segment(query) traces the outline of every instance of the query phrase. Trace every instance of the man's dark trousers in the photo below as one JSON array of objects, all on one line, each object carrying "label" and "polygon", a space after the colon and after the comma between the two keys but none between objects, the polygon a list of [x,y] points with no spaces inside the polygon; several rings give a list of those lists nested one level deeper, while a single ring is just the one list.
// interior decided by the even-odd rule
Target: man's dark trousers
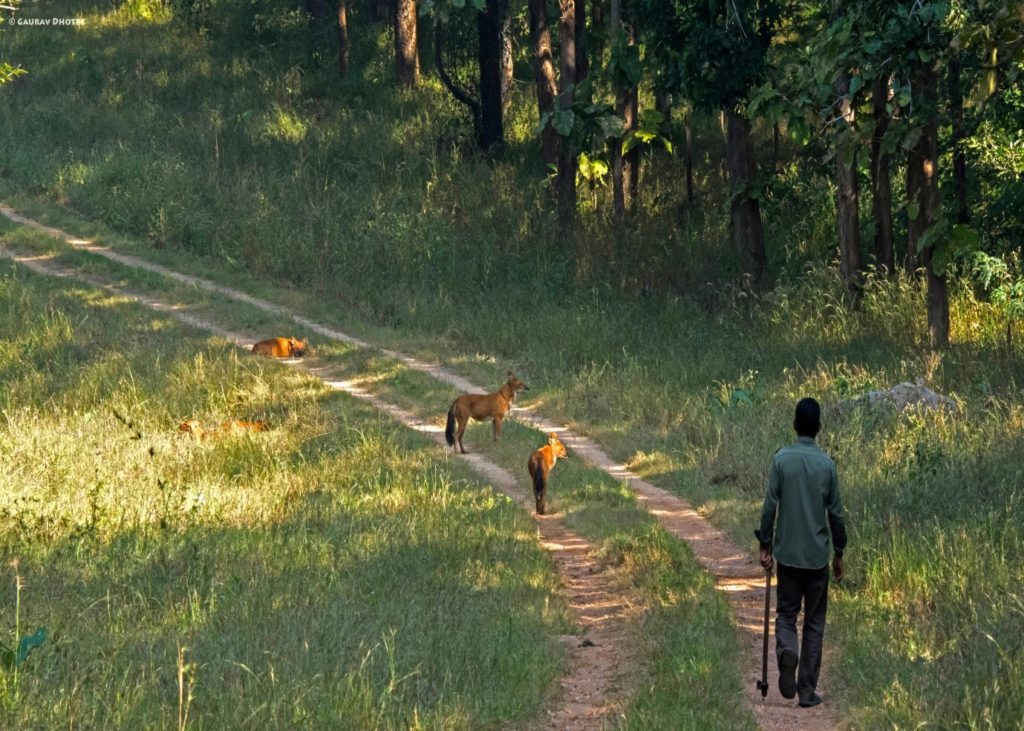
[{"label": "man's dark trousers", "polygon": [[[777,643],[776,652],[777,658],[781,656],[783,649],[789,649],[799,655],[799,667],[797,681],[797,691],[800,700],[808,700],[814,695],[819,677],[828,597],[829,569],[827,565],[820,569],[805,569],[789,567],[778,564],[776,637]],[[796,621],[802,602],[804,609],[804,619],[802,635],[802,646],[798,648]]]}]

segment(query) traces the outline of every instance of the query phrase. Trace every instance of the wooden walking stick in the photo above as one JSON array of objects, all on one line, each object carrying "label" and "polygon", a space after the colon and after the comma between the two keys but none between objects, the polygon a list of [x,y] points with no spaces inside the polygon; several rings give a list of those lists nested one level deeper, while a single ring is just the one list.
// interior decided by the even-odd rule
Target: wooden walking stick
[{"label": "wooden walking stick", "polygon": [[764,624],[763,649],[762,676],[757,683],[757,689],[761,692],[762,698],[766,697],[768,691],[767,672],[768,653],[769,643],[769,619],[771,600],[772,567],[767,567],[766,572],[765,613]]}]

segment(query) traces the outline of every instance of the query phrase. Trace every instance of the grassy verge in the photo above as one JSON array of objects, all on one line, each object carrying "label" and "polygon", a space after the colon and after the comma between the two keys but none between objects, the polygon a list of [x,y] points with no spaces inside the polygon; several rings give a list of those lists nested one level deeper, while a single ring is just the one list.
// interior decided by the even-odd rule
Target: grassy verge
[{"label": "grassy verge", "polygon": [[[8,723],[24,727],[140,728],[173,726],[180,711],[201,728],[330,726],[340,719],[363,728],[503,726],[534,715],[561,666],[553,636],[567,631],[565,609],[554,594],[556,579],[528,518],[421,439],[310,379],[252,359],[239,359],[234,348],[182,331],[173,321],[89,288],[43,280],[3,263],[0,267],[0,370],[5,386],[0,402],[0,451],[15,480],[0,501],[4,635],[13,632],[15,575],[21,583],[20,628],[47,626],[51,639],[15,674],[0,673],[0,698]],[[273,428],[265,433],[228,432],[202,441],[175,429],[187,417],[213,425],[229,419],[267,419]],[[179,709],[179,683],[187,700]]]},{"label": "grassy verge", "polygon": [[[696,381],[688,387],[656,366],[660,359],[569,371],[553,377],[531,365],[532,358],[551,358],[551,350],[533,348],[528,338],[517,360],[458,350],[440,360],[480,382],[499,383],[504,369],[513,363],[550,411],[568,414],[576,427],[597,437],[614,454],[645,476],[692,499],[716,523],[742,542],[756,517],[763,469],[774,448],[788,441],[791,403],[811,391],[831,406],[821,442],[839,459],[854,546],[849,563],[850,579],[833,601],[832,631],[838,640],[837,667],[845,705],[866,725],[954,714],[965,721],[1016,712],[1023,704],[1011,679],[1020,666],[1020,650],[1011,639],[1021,627],[1021,574],[1011,559],[1022,540],[1012,518],[1021,494],[1013,477],[1019,469],[1022,433],[1016,369],[979,335],[976,343],[939,358],[901,340],[893,321],[910,322],[919,294],[905,283],[872,285],[861,313],[818,312],[798,335],[784,335],[790,319],[777,309],[757,311],[752,322],[734,314],[718,332],[707,319],[687,327],[702,328],[704,347],[692,349],[682,376]],[[956,415],[912,412],[898,415],[835,407],[845,398],[921,374],[962,400],[963,408]],[[373,354],[321,343],[321,356],[358,374],[382,367],[399,385],[382,384],[398,398],[403,390],[417,392],[414,401],[441,417],[452,392],[389,363],[375,364]],[[784,366],[785,353],[766,349],[758,367],[700,388],[690,370],[704,370],[708,379],[727,362],[735,373],[772,334],[791,344],[797,359]],[[424,347],[425,337],[365,324],[359,334],[424,355],[439,355],[438,346]],[[984,334],[996,326],[988,312],[960,290],[959,318],[962,329]],[[124,269],[82,254],[70,254],[101,272],[133,279]],[[44,249],[54,248],[51,240],[19,229],[12,240]],[[147,283],[191,301],[195,291],[146,276]],[[251,323],[291,333],[291,323],[252,314]],[[888,660],[875,672],[865,672],[866,658],[881,654]],[[293,291],[286,300],[317,310],[313,299]],[[235,308],[214,298],[203,298],[213,311],[227,312]],[[814,348],[825,336],[834,343],[814,360]],[[929,548],[955,546],[956,562]],[[728,329],[758,335],[751,341],[734,340]],[[871,332],[887,333],[890,343],[869,342]],[[276,290],[254,281],[251,291],[272,295]],[[932,679],[939,664],[947,683],[941,687]],[[964,692],[954,698],[943,691],[952,682]],[[790,293],[781,288],[776,294],[783,308]],[[328,322],[344,324],[348,317],[327,317]],[[939,596],[957,596],[956,602],[936,601]],[[733,397],[740,388],[750,401]]]},{"label": "grassy verge", "polygon": [[[606,560],[620,567],[619,574],[629,592],[648,608],[637,631],[643,665],[652,669],[623,715],[627,726],[687,723],[746,727],[751,719],[729,699],[739,693],[738,659],[727,607],[685,547],[666,535],[647,514],[637,507],[631,493],[598,471],[571,462],[559,467],[559,493],[552,504],[568,513],[570,525],[602,546]],[[335,343],[318,346],[318,358],[346,375],[368,377],[388,399],[429,417],[436,401],[449,401],[451,392],[428,377],[370,352]],[[164,282],[158,293],[237,328],[280,326],[278,322],[199,294],[193,289]],[[526,474],[520,462],[538,440],[537,432],[511,424],[498,448],[487,453],[512,471]],[[109,276],[119,269],[120,279],[133,288],[150,290],[155,281],[147,275],[135,279],[118,265],[91,261],[91,273]],[[19,228],[4,235],[4,241],[24,247],[46,243],[38,234]],[[275,418],[273,411],[235,411],[238,418]],[[78,263],[95,258],[72,252],[64,256]],[[219,412],[202,419],[212,424],[231,415]],[[479,424],[471,429],[468,439],[480,441],[482,428]]]}]

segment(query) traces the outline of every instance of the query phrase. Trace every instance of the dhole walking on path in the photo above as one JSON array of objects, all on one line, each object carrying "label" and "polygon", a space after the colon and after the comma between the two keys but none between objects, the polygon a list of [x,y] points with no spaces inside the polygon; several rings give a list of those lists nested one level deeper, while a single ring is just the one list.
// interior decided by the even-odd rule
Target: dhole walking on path
[{"label": "dhole walking on path", "polygon": [[539,448],[532,453],[528,462],[527,466],[531,476],[534,488],[535,504],[537,514],[541,515],[545,514],[545,501],[547,486],[547,477],[559,457],[567,458],[567,453],[564,446],[558,438],[554,431],[549,434],[548,444]]},{"label": "dhole walking on path", "polygon": [[302,357],[308,348],[308,344],[306,340],[299,340],[293,337],[288,338],[272,338],[255,343],[252,348],[252,353],[278,358]]},{"label": "dhole walking on path", "polygon": [[470,417],[478,421],[492,420],[493,438],[495,442],[500,435],[503,420],[509,411],[517,392],[529,389],[512,372],[508,372],[508,380],[496,393],[484,395],[472,394],[464,394],[455,399],[448,412],[445,434],[447,444],[454,447],[457,440],[459,449],[465,454],[462,438]]}]

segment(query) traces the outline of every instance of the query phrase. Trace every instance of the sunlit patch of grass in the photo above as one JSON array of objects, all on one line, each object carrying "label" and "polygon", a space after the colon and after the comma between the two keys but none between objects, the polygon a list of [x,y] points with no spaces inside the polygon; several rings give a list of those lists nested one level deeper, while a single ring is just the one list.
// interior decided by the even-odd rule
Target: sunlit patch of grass
[{"label": "sunlit patch of grass", "polygon": [[[15,696],[7,674],[0,676],[0,701],[9,722],[36,728],[80,724],[91,727],[132,728],[172,725],[177,713],[175,659],[183,646],[197,697],[189,712],[195,723],[224,727],[305,723],[328,725],[342,718],[364,727],[427,726],[468,729],[516,724],[535,713],[560,667],[560,645],[552,639],[568,629],[552,568],[523,513],[414,436],[309,378],[172,327],[153,328],[135,305],[92,306],[106,300],[0,265],[0,367],[5,383],[0,439],[4,464],[21,477],[0,500],[2,563],[17,555],[26,583],[26,620],[50,627],[54,640],[29,658]],[[176,429],[186,416],[214,424],[232,418],[266,418],[272,425],[267,433],[227,432],[201,439]],[[39,352],[39,366],[24,355]]]}]

